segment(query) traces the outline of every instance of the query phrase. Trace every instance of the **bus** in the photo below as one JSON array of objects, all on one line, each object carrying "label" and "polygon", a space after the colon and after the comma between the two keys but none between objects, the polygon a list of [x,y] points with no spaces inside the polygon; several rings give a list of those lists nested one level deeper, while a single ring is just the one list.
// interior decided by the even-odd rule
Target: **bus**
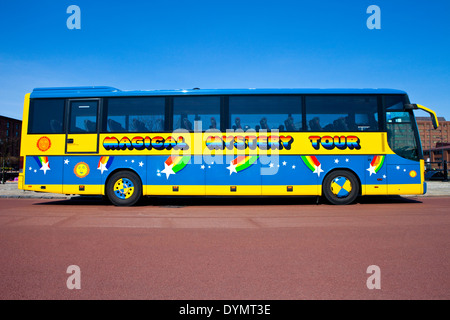
[{"label": "bus", "polygon": [[211,89],[124,91],[110,86],[37,88],[25,95],[21,145],[21,165],[18,184],[18,189],[74,195],[101,195],[107,197],[115,206],[132,206],[145,196],[292,196],[317,196],[325,198],[331,204],[351,204],[360,196],[373,195],[417,195],[426,193],[423,153],[413,110],[420,109],[429,113],[435,127],[439,126],[436,113],[420,104],[411,104],[405,91],[390,89]]}]

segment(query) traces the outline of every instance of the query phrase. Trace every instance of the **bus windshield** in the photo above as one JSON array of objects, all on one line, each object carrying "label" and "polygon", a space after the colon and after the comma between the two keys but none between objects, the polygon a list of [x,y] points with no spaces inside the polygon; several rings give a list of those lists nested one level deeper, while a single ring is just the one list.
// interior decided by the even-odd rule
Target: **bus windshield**
[{"label": "bus windshield", "polygon": [[386,96],[385,102],[386,108],[386,123],[388,142],[391,149],[398,155],[404,158],[417,161],[422,158],[421,151],[418,147],[417,136],[418,136],[417,131],[416,124],[413,112],[405,110],[404,107],[406,96]]}]

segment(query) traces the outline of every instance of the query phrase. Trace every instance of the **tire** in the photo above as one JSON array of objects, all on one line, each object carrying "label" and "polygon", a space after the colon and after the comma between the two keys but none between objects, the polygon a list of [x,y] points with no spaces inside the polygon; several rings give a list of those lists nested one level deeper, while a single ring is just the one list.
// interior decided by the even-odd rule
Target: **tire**
[{"label": "tire", "polygon": [[356,199],[360,193],[360,186],[359,182],[357,178],[352,172],[345,170],[337,170],[327,175],[323,182],[322,187],[324,197],[332,204],[337,205],[345,205],[353,203]]},{"label": "tire", "polygon": [[142,195],[142,184],[140,179],[138,175],[132,172],[128,171],[120,171],[113,174],[109,179],[106,186],[106,195],[113,204],[117,206],[131,206],[137,203],[140,199]]}]

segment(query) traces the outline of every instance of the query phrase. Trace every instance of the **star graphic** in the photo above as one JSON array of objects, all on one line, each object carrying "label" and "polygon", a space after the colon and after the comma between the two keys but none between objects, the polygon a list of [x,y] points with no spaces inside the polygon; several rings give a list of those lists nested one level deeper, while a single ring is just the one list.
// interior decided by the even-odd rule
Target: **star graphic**
[{"label": "star graphic", "polygon": [[321,164],[318,165],[320,166],[316,166],[315,171],[312,173],[317,173],[318,175],[318,177],[320,177],[320,173],[323,172],[324,172],[321,168]]},{"label": "star graphic", "polygon": [[297,167],[294,165],[293,164],[292,169],[295,169]]},{"label": "star graphic", "polygon": [[169,167],[165,162],[164,164],[165,168],[161,172],[161,173],[165,173],[166,175],[167,180],[171,174],[175,174],[175,173],[172,168],[173,168],[173,164],[172,163]]},{"label": "star graphic", "polygon": [[32,169],[32,167],[29,167],[30,172]]},{"label": "star graphic", "polygon": [[270,163],[269,167],[272,168],[274,167],[274,164],[272,163]]},{"label": "star graphic", "polygon": [[96,169],[101,171],[101,175],[102,173],[103,175],[104,171],[108,171],[107,167],[106,169],[106,164],[104,163],[100,163],[98,168]]},{"label": "star graphic", "polygon": [[386,175],[383,175],[383,178],[386,179]]},{"label": "star graphic", "polygon": [[201,165],[201,169],[205,169],[205,165]]},{"label": "star graphic", "polygon": [[334,162],[334,163],[338,164],[339,163],[339,159],[335,159]]},{"label": "star graphic", "polygon": [[133,160],[130,162],[134,163],[136,161]]},{"label": "star graphic", "polygon": [[236,165],[234,164],[232,163],[234,162],[230,162],[230,165],[226,168],[230,171],[230,175],[233,173],[237,173],[236,169]]},{"label": "star graphic", "polygon": [[369,171],[371,177],[372,174],[376,174],[375,169],[375,167],[371,165],[370,165],[368,169],[365,170]]},{"label": "star graphic", "polygon": [[139,161],[139,167],[143,167],[144,165],[145,164],[141,161],[140,163]]},{"label": "star graphic", "polygon": [[48,170],[50,170],[49,166],[49,162],[45,162],[47,163],[43,163],[41,168],[39,169],[44,171],[44,176]]},{"label": "star graphic", "polygon": [[282,162],[283,166],[286,166],[287,162],[285,161]]},{"label": "star graphic", "polygon": [[349,162],[349,159],[347,158],[344,160],[347,162]]},{"label": "star graphic", "polygon": [[64,162],[64,164],[69,164],[69,159],[65,159]]}]

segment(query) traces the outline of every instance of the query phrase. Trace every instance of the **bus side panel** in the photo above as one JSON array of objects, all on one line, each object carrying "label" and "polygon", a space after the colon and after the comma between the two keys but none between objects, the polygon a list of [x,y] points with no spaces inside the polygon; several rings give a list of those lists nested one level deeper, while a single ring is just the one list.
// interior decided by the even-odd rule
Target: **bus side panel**
[{"label": "bus side panel", "polygon": [[99,157],[90,155],[81,155],[79,156],[65,156],[63,162],[63,192],[66,194],[81,194],[98,195],[102,194],[102,189],[101,174],[99,170],[97,170],[98,166]]},{"label": "bus side panel", "polygon": [[147,156],[146,185],[144,195],[205,195],[205,173],[208,168],[203,162],[195,161],[194,156],[172,156],[168,155],[160,156]]},{"label": "bus side panel", "polygon": [[23,186],[24,190],[28,190],[44,192],[59,193],[63,193],[62,183],[63,185],[63,177],[62,173],[63,169],[63,156],[26,156],[25,160],[24,175],[25,177]]},{"label": "bus side panel", "polygon": [[409,160],[396,155],[390,155],[387,159],[387,168],[388,190],[388,194],[393,195],[423,194],[423,173],[422,175],[423,166],[421,162]]},{"label": "bus side panel", "polygon": [[244,195],[261,196],[261,157],[254,155],[241,156],[235,155],[224,155],[222,156],[218,156],[212,161],[207,156],[204,160],[209,162],[205,164],[205,172],[206,194],[209,195]]},{"label": "bus side panel", "polygon": [[73,155],[68,155],[64,156],[26,156],[25,179],[24,189],[29,190],[69,194],[103,195],[107,178],[111,173],[117,170],[129,170],[138,174],[144,186],[147,182],[146,174],[147,170],[147,157],[130,155],[126,156]]},{"label": "bus side panel", "polygon": [[[261,163],[262,195],[320,195],[321,191],[321,180],[320,176],[324,176],[323,172],[318,172],[309,167],[306,160],[300,156],[292,155],[293,156],[281,155],[278,157],[261,157]],[[322,156],[323,159],[329,156]]]},{"label": "bus side panel", "polygon": [[363,190],[362,195],[385,195],[388,193],[387,178],[387,170],[386,159],[387,155],[370,155],[365,157],[364,170],[364,178],[365,184]]}]

